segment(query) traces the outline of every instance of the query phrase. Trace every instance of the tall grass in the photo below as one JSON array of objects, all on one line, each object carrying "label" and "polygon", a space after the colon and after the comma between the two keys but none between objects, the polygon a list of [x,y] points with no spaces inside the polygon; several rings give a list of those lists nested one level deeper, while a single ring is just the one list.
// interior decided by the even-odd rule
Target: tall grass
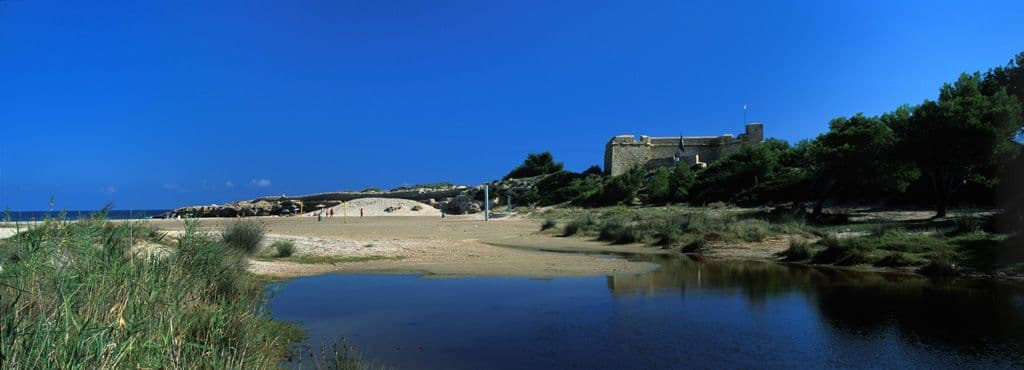
[{"label": "tall grass", "polygon": [[141,243],[170,243],[143,223],[111,223],[99,218],[74,222],[45,222],[0,243],[0,368],[275,368],[290,344],[301,336],[292,326],[270,320],[264,308],[264,284],[245,271],[245,249],[230,246],[200,232],[196,222],[189,222],[183,235],[173,244],[174,252],[165,258],[139,258],[131,250]]},{"label": "tall grass", "polygon": [[801,261],[810,259],[813,255],[812,244],[806,241],[798,240],[793,240],[785,251],[779,253],[779,255],[787,261]]},{"label": "tall grass", "polygon": [[245,220],[243,221],[238,221],[227,226],[222,233],[222,240],[225,245],[248,255],[255,255],[259,250],[266,233],[265,227],[261,222]]},{"label": "tall grass", "polygon": [[295,252],[296,248],[293,242],[285,240],[279,240],[271,244],[270,248],[275,251],[277,257],[283,258],[292,256]]},{"label": "tall grass", "polygon": [[557,224],[554,218],[546,218],[541,225],[541,226],[540,230],[543,231],[555,228]]}]

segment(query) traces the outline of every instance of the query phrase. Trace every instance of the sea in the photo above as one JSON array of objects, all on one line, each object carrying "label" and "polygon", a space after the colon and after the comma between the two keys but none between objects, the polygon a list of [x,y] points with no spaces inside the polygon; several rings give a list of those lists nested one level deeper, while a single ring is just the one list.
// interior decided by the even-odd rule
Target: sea
[{"label": "sea", "polygon": [[[97,214],[100,210],[70,210],[68,211],[10,211],[7,213],[0,213],[0,222],[8,221],[13,222],[40,221],[48,218],[55,219],[75,220],[92,217],[92,215]],[[165,213],[170,210],[161,209],[159,210],[112,210],[108,211],[106,218],[113,220],[140,219],[148,219]]]}]

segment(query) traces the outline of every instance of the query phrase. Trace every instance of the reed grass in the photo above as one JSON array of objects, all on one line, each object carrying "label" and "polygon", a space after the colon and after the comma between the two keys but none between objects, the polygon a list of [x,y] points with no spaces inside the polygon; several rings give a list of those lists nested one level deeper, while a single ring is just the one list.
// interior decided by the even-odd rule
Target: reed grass
[{"label": "reed grass", "polygon": [[[301,333],[291,325],[271,320],[265,306],[264,282],[245,271],[245,253],[199,231],[197,222],[189,221],[184,234],[173,243],[142,222],[111,223],[98,217],[75,222],[48,219],[0,243],[0,368],[275,368],[287,354],[289,344],[301,339]],[[170,256],[141,258],[131,251],[141,243],[168,243],[175,249]]]}]

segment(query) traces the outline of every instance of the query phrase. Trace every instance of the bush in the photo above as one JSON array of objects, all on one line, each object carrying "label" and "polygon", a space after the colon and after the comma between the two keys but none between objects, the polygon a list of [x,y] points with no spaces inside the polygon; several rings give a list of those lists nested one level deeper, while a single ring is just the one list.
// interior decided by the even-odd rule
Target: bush
[{"label": "bush", "polygon": [[683,253],[702,253],[707,249],[708,243],[705,238],[699,238],[685,245],[681,249]]},{"label": "bush", "polygon": [[800,240],[792,240],[790,244],[789,248],[779,254],[787,261],[800,261],[810,259],[813,254],[811,248],[811,243]]},{"label": "bush", "polygon": [[928,264],[922,268],[920,272],[927,275],[936,276],[952,276],[957,274],[959,269],[957,254],[950,248],[938,248],[929,254],[928,259]]},{"label": "bush", "polygon": [[874,263],[875,266],[882,267],[902,267],[911,266],[915,264],[913,260],[906,254],[901,252],[894,252],[889,254],[888,254]]},{"label": "bush", "polygon": [[766,239],[769,231],[763,221],[759,222],[751,222],[741,222],[733,223],[732,232],[742,240],[748,242],[760,242]]},{"label": "bush", "polygon": [[222,239],[224,244],[247,255],[253,255],[258,251],[266,233],[265,228],[263,224],[255,221],[238,221],[228,226],[222,233]]},{"label": "bush", "polygon": [[276,252],[276,256],[283,258],[292,256],[295,252],[296,248],[293,242],[289,241],[279,240],[272,243],[270,247]]},{"label": "bush", "polygon": [[562,236],[571,236],[576,234],[582,231],[586,231],[593,227],[595,224],[594,218],[590,214],[586,214],[570,222],[564,227]]},{"label": "bush", "polygon": [[122,253],[122,248],[140,242],[157,243],[160,239],[148,236],[147,227],[134,223],[111,223],[97,218],[79,221],[33,225],[32,232],[0,241],[0,251],[16,250],[17,261],[5,260],[0,278],[0,368],[268,368],[280,365],[290,343],[301,339],[301,335],[289,325],[271,320],[265,308],[266,291],[264,282],[245,273],[245,257],[237,250],[198,232],[198,224],[190,220],[172,255],[158,258],[140,258],[130,253]]},{"label": "bush", "polygon": [[556,227],[556,222],[553,218],[548,218],[543,221],[543,222],[540,229],[541,231],[545,231]]},{"label": "bush", "polygon": [[627,224],[621,221],[611,221],[611,222],[604,223],[600,229],[598,239],[604,241],[610,242],[614,244],[629,244],[638,242],[642,240],[643,236],[638,227]]},{"label": "bush", "polygon": [[519,166],[506,175],[503,179],[521,178],[530,177],[558,172],[562,170],[564,164],[554,161],[553,156],[550,152],[545,151],[541,153],[532,153],[528,154],[527,159]]},{"label": "bush", "polygon": [[838,265],[855,265],[869,262],[870,247],[864,244],[850,242],[836,239],[832,237],[827,237],[818,242],[826,248],[814,255],[814,263],[830,263]]}]

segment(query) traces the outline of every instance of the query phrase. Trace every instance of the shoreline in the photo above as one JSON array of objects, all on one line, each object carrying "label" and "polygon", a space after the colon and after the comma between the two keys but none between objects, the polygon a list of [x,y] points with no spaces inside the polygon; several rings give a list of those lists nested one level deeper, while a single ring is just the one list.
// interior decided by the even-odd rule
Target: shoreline
[{"label": "shoreline", "polygon": [[[579,236],[558,236],[550,231],[539,231],[541,223],[537,219],[518,216],[483,221],[479,214],[439,218],[416,216],[386,216],[343,219],[339,217],[318,222],[315,217],[247,217],[267,226],[265,245],[284,239],[297,245],[298,254],[315,262],[294,262],[269,256],[267,247],[257,259],[251,260],[250,273],[275,279],[285,279],[331,273],[358,274],[408,274],[435,277],[476,277],[480,276],[540,278],[634,274],[644,273],[659,268],[655,263],[630,261],[624,258],[611,259],[606,256],[653,255],[694,256],[710,260],[757,261],[853,271],[928,276],[908,268],[861,265],[846,266],[785,260],[777,255],[799,236],[781,236],[758,242],[717,242],[703,253],[686,253],[638,243],[617,245]],[[955,277],[999,281],[1022,282],[1023,276],[967,271]],[[173,238],[184,230],[184,220],[143,220]],[[234,218],[203,218],[198,220],[203,231],[215,235],[224,226],[238,220]],[[13,225],[0,225],[0,239],[13,236]],[[325,263],[315,263],[317,258],[323,259]],[[139,220],[111,220],[117,222]]]}]

